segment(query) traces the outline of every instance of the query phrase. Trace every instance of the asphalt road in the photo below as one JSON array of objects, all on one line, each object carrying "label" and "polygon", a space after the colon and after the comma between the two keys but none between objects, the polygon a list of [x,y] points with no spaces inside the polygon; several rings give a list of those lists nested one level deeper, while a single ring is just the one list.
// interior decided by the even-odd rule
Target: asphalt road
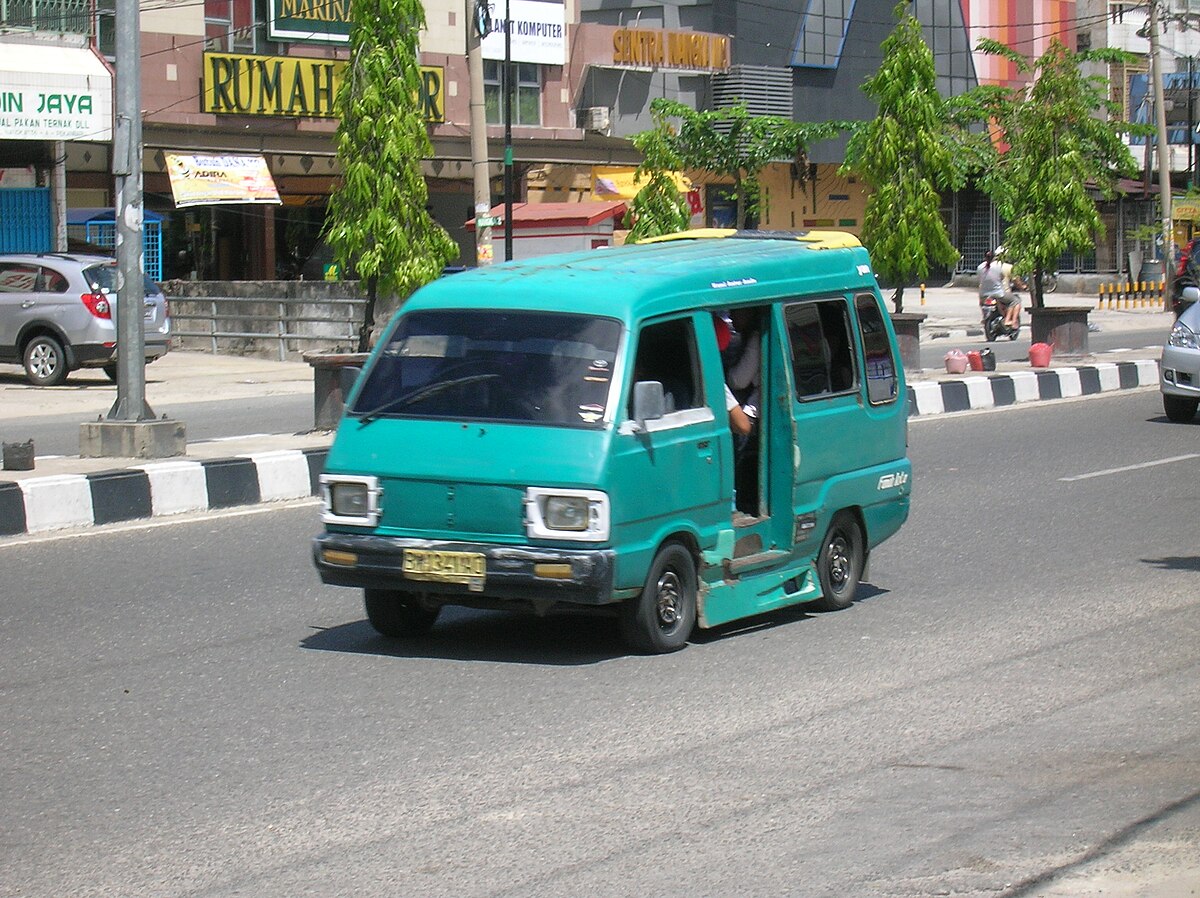
[{"label": "asphalt road", "polygon": [[[152,407],[157,416],[165,415],[184,424],[189,442],[252,434],[300,433],[312,430],[314,420],[313,398],[311,394],[241,397],[235,402],[215,401],[157,404]],[[45,416],[13,417],[4,421],[1,429],[6,441],[18,442],[33,438],[37,455],[78,455],[80,450],[79,433],[81,423],[107,414],[112,399],[98,399],[95,414],[86,419],[74,414]]]},{"label": "asphalt road", "polygon": [[1080,871],[1119,866],[1128,844],[1168,828],[1141,879],[1160,884],[1200,858],[1200,659],[1200,559],[1194,538],[1199,427],[1166,424],[1154,390],[913,422],[914,506],[909,525],[876,552],[859,603],[845,612],[812,616],[796,609],[698,635],[681,654],[652,658],[627,656],[611,620],[562,616],[540,619],[465,610],[446,614],[426,640],[392,644],[372,634],[354,592],[319,585],[308,560],[308,538],[319,528],[314,504],[0,545],[0,872],[0,896],[436,896],[621,895],[984,896],[1067,895]]}]

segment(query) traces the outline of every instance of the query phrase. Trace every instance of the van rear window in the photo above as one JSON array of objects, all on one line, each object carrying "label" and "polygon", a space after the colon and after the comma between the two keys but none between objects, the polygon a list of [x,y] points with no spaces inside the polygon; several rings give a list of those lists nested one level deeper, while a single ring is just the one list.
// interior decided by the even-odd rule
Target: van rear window
[{"label": "van rear window", "polygon": [[489,420],[581,427],[600,426],[605,418],[622,326],[616,320],[564,313],[434,310],[404,314],[368,372],[351,414],[362,417],[439,418],[476,421]]}]

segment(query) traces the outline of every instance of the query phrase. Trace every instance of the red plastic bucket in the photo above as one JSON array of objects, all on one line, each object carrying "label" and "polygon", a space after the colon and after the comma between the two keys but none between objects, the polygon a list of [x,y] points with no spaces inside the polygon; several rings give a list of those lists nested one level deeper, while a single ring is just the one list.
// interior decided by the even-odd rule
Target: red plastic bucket
[{"label": "red plastic bucket", "polygon": [[967,353],[967,357],[970,369],[974,371],[983,371],[983,362],[981,352],[977,350],[969,350]]},{"label": "red plastic bucket", "polygon": [[1030,348],[1029,357],[1031,366],[1044,368],[1049,366],[1052,355],[1053,345],[1045,343],[1033,343]]}]

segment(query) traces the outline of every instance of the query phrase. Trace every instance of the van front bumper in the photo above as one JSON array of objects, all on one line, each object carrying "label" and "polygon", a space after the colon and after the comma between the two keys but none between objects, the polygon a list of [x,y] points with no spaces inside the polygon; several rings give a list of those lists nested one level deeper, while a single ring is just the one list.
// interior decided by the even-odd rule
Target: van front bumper
[{"label": "van front bumper", "polygon": [[[323,582],[331,585],[398,590],[434,594],[449,601],[483,599],[599,605],[615,602],[613,594],[614,551],[610,550],[576,550],[522,546],[513,546],[326,532],[313,539],[313,559]],[[440,553],[468,553],[485,559],[485,575],[474,583],[416,577],[405,572],[405,550]]]}]

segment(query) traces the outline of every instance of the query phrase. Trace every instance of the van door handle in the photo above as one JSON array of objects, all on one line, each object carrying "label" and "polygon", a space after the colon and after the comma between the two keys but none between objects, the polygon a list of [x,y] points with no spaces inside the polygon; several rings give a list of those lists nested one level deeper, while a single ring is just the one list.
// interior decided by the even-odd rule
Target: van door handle
[{"label": "van door handle", "polygon": [[710,440],[705,439],[698,442],[697,445],[697,449],[698,455],[706,460],[710,465],[712,462],[712,458],[713,458]]},{"label": "van door handle", "polygon": [[30,308],[36,304],[33,300],[24,300],[21,304],[21,308],[26,309]]}]

